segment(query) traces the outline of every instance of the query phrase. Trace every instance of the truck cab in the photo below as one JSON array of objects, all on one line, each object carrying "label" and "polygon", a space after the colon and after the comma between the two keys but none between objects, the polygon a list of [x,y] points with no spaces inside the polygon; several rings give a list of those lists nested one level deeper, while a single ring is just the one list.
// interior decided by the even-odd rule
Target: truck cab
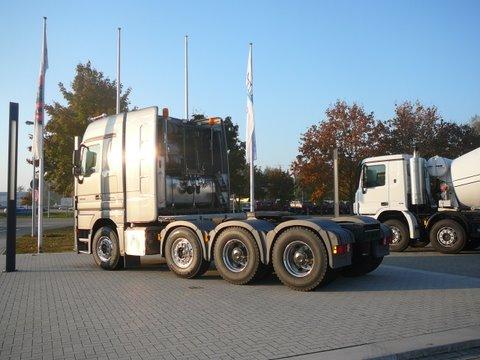
[{"label": "truck cab", "polygon": [[479,171],[476,160],[480,157],[480,148],[453,161],[436,156],[427,160],[419,156],[416,152],[412,155],[404,154],[381,156],[364,159],[361,164],[357,190],[355,195],[354,210],[355,214],[370,216],[390,226],[394,234],[391,246],[392,251],[402,251],[409,246],[426,246],[430,241],[437,250],[447,253],[454,253],[466,248],[474,248],[478,243],[480,228],[478,224],[479,212],[475,207],[479,197]]}]

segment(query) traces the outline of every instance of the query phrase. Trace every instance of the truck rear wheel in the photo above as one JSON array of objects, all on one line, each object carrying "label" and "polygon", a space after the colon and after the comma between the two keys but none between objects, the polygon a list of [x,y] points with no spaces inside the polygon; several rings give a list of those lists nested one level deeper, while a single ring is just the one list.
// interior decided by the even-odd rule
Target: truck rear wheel
[{"label": "truck rear wheel", "polygon": [[276,241],[272,253],[272,260],[274,269],[276,274],[282,283],[295,290],[302,291],[309,291],[313,290],[319,286],[326,284],[333,275],[333,271],[328,264],[328,254],[322,240],[313,232],[307,229],[300,227],[294,227],[287,230],[280,235]]},{"label": "truck rear wheel", "polygon": [[260,257],[260,253],[256,242],[251,233],[244,229],[239,227],[234,227],[223,230],[220,234],[214,245],[214,259],[217,270],[224,280],[234,284],[241,285],[247,284],[256,279],[261,272],[262,268]]},{"label": "truck rear wheel", "polygon": [[382,222],[387,225],[391,228],[393,234],[390,246],[390,250],[396,252],[400,252],[405,250],[409,245],[410,240],[409,237],[409,233],[408,228],[405,223],[400,220],[396,219],[390,219]]},{"label": "truck rear wheel", "polygon": [[97,230],[94,236],[92,248],[93,248],[93,256],[96,264],[106,270],[114,270],[119,269],[122,265],[121,257],[120,254],[118,237],[116,233],[113,229],[108,226],[104,226]]},{"label": "truck rear wheel", "polygon": [[165,256],[168,267],[177,275],[184,278],[191,278],[202,275],[208,268],[207,264],[208,262],[203,259],[203,254],[202,247],[197,235],[191,230],[183,226],[172,231],[167,238],[165,248]]},{"label": "truck rear wheel", "polygon": [[454,254],[462,251],[466,243],[466,233],[463,227],[457,221],[450,219],[443,219],[434,224],[430,230],[430,234],[429,235],[432,246],[439,252],[447,254]]}]

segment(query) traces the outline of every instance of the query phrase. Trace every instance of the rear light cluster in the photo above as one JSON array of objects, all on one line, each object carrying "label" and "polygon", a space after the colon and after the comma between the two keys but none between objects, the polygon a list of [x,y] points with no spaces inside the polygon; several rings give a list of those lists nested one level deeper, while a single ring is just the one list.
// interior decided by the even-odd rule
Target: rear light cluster
[{"label": "rear light cluster", "polygon": [[343,245],[335,245],[332,250],[334,255],[341,255],[350,252],[351,248],[351,245],[349,244],[345,244]]}]

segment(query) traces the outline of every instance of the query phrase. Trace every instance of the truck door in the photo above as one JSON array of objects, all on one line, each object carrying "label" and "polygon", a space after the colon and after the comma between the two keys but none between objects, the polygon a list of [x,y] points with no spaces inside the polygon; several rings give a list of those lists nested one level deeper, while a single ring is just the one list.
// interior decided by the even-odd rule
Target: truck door
[{"label": "truck door", "polygon": [[357,198],[358,214],[367,215],[375,215],[381,208],[388,207],[389,196],[388,191],[388,184],[387,173],[388,163],[368,163],[363,166],[360,181],[360,185],[356,195]]},{"label": "truck door", "polygon": [[127,222],[152,222],[157,220],[157,181],[156,177],[157,145],[157,126],[158,110],[155,106],[145,109],[129,112],[126,119],[125,140],[125,166],[126,188]]},{"label": "truck door", "polygon": [[101,211],[101,181],[100,177],[101,173],[101,164],[102,158],[101,143],[97,141],[89,142],[87,141],[84,148],[82,149],[81,158],[81,174],[78,183],[77,192],[79,200],[78,203],[78,210]]}]

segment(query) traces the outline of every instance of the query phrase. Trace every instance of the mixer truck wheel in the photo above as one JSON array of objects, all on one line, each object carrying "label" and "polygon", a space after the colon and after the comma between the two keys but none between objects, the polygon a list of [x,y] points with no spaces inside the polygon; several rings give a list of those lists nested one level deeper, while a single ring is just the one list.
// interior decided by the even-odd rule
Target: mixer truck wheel
[{"label": "mixer truck wheel", "polygon": [[166,241],[165,250],[165,256],[168,267],[177,275],[184,278],[191,278],[202,275],[207,270],[200,241],[197,235],[190,229],[184,227],[180,227],[173,230],[169,235]]},{"label": "mixer truck wheel", "polygon": [[408,228],[406,224],[400,220],[396,219],[390,219],[383,222],[391,228],[393,234],[390,246],[390,250],[396,252],[400,252],[405,250],[409,245],[410,240],[409,237],[409,233]]},{"label": "mixer truck wheel", "polygon": [[256,280],[261,273],[262,267],[259,249],[255,240],[250,232],[240,227],[232,227],[226,229],[221,232],[218,238],[215,242],[214,249],[214,258],[216,269],[224,280],[237,285],[244,285]]},{"label": "mixer truck wheel", "polygon": [[447,254],[454,254],[462,251],[466,243],[466,233],[464,228],[457,221],[450,219],[443,219],[434,224],[430,230],[430,241],[435,250]]}]

